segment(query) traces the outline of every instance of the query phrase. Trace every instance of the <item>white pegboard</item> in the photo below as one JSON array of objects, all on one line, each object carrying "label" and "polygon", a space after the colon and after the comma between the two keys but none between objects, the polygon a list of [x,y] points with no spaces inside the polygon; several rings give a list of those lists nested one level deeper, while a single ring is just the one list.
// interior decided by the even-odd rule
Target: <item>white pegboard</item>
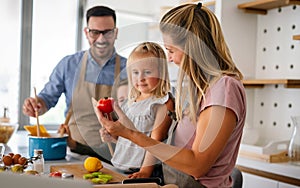
[{"label": "white pegboard", "polygon": [[[300,79],[300,41],[294,40],[292,39],[293,35],[300,35],[300,6],[292,5],[290,6],[269,10],[267,15],[258,15],[257,26],[257,40],[256,65],[256,74],[254,77],[258,79]],[[283,85],[268,85],[263,88],[255,89],[254,97],[248,103],[253,103],[253,123],[255,127],[259,128],[261,139],[268,140],[286,140],[291,138],[293,127],[290,115],[300,115],[300,88],[296,89],[284,88]]]}]

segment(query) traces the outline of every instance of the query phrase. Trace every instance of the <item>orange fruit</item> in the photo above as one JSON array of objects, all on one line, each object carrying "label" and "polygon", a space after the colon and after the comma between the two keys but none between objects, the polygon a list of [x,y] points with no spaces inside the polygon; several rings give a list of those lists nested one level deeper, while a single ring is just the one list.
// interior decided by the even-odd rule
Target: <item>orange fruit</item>
[{"label": "orange fruit", "polygon": [[101,160],[97,159],[99,158],[93,157],[89,157],[85,159],[84,163],[84,167],[87,171],[91,173],[92,172],[96,172],[103,168],[103,166]]}]

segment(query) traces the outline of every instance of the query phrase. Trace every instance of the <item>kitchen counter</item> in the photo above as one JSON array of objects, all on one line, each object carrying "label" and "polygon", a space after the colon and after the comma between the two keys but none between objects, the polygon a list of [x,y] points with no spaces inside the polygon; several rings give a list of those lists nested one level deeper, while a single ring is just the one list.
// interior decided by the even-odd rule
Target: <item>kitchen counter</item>
[{"label": "kitchen counter", "polygon": [[[22,156],[29,157],[28,150],[28,143],[29,141],[27,135],[27,131],[18,131],[11,139],[6,146],[6,149],[5,154],[12,152],[21,154]],[[67,154],[65,158],[65,159],[49,161],[45,161],[45,175],[49,173],[50,173],[50,167],[56,166],[69,165],[83,164],[83,162],[87,156],[75,154],[67,150]],[[108,184],[94,185],[91,187],[96,188],[100,187],[103,188],[115,188],[120,187],[125,188],[134,187],[139,188],[137,187],[150,188],[166,188],[164,187],[173,188],[178,188],[176,185],[172,184],[167,185],[163,186],[160,186],[155,183],[144,183],[124,184],[120,184],[116,183],[118,184]],[[107,169],[123,175],[127,176],[117,169],[111,165],[104,162],[102,162],[103,166]],[[1,182],[2,184],[9,183],[10,186],[12,183],[8,181],[9,182]]]},{"label": "kitchen counter", "polygon": [[300,175],[300,166],[298,166],[288,163],[290,162],[276,163],[269,163],[257,160],[245,158],[246,157],[239,157],[237,161],[237,165],[244,167],[253,169],[270,173],[288,177],[298,179],[299,181]]},{"label": "kitchen counter", "polygon": [[[27,135],[28,135],[27,131],[26,131],[21,130],[16,132],[12,137],[5,147],[6,147],[5,154],[12,152],[13,153],[18,153],[28,158],[29,156],[28,147],[28,143],[29,141]],[[45,173],[50,173],[50,166],[54,165],[69,164],[83,163],[83,162],[87,156],[74,153],[67,149],[67,154],[65,158],[66,159],[55,160],[49,161],[51,160],[46,160],[45,163]],[[115,168],[111,165],[103,162],[103,166],[108,169],[121,173],[118,169]]]},{"label": "kitchen counter", "polygon": [[[240,156],[237,161],[237,166],[245,170],[246,169],[254,171],[258,171],[280,176],[293,179],[294,180],[299,181],[300,173],[300,166],[293,165],[287,162],[283,163],[269,163],[257,160],[245,158]],[[18,131],[11,139],[8,143],[5,153],[13,152],[15,153],[19,153],[24,156],[28,156],[28,140],[26,131]],[[45,166],[46,174],[50,169],[50,165],[55,165],[65,163],[82,163],[87,156],[78,155],[71,152],[67,150],[67,155],[65,159],[52,161],[46,161]],[[118,172],[118,170],[112,166],[108,164],[104,164],[105,167]]]},{"label": "kitchen counter", "polygon": [[293,165],[287,162],[281,163],[270,163],[247,158],[243,157],[239,157],[237,161],[236,167],[242,171],[244,173],[251,174],[256,176],[265,178],[279,182],[285,183],[293,185],[300,186],[300,166]]}]

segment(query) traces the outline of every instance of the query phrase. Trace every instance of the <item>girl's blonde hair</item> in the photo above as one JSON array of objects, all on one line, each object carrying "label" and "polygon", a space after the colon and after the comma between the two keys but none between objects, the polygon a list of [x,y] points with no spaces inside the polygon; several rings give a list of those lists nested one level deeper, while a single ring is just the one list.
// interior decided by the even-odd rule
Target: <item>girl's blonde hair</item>
[{"label": "girl's blonde hair", "polygon": [[132,101],[136,99],[137,97],[141,95],[141,93],[134,87],[133,86],[132,81],[132,77],[130,73],[130,65],[139,61],[144,61],[144,60],[150,63],[157,63],[158,68],[159,72],[159,82],[157,86],[153,91],[153,95],[158,98],[165,96],[170,90],[170,85],[168,69],[167,61],[165,53],[160,45],[156,43],[152,42],[143,42],[133,49],[133,50],[130,54],[127,60],[127,69],[128,76],[129,96],[129,100]]},{"label": "girl's blonde hair", "polygon": [[221,76],[226,75],[234,76],[238,79],[242,79],[243,77],[231,58],[230,52],[225,42],[221,27],[215,15],[207,8],[198,3],[199,4],[184,4],[172,9],[163,16],[160,22],[160,29],[163,34],[169,36],[174,44],[184,51],[184,54],[180,64],[180,68],[177,82],[176,99],[176,114],[179,120],[182,118],[183,107],[186,102],[189,106],[187,110],[192,121],[195,123],[200,104],[209,85],[218,80]]}]

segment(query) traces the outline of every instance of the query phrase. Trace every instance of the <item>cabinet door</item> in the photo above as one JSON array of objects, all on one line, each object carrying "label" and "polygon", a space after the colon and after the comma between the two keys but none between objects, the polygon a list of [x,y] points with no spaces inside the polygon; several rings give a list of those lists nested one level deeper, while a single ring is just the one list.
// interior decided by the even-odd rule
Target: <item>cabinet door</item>
[{"label": "cabinet door", "polygon": [[273,180],[266,178],[265,178],[258,176],[246,173],[243,172],[243,188],[252,188],[256,187],[277,188],[278,186],[278,181]]},{"label": "cabinet door", "polygon": [[299,186],[289,184],[285,183],[279,182],[279,184],[278,188],[299,188]]}]

